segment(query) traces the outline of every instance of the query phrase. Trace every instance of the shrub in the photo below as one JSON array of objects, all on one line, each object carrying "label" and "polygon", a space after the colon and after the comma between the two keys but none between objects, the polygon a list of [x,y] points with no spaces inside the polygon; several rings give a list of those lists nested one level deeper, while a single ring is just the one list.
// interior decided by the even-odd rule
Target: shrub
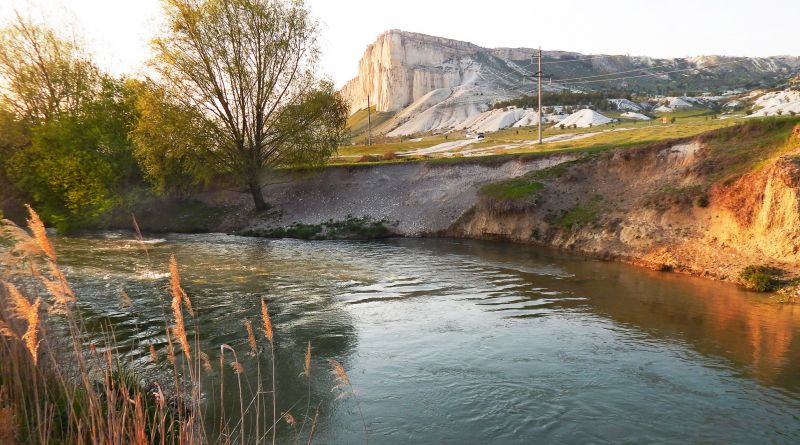
[{"label": "shrub", "polygon": [[707,195],[702,195],[696,199],[695,204],[699,207],[703,208],[707,208],[710,204],[709,199]]},{"label": "shrub", "polygon": [[770,292],[776,290],[779,283],[776,277],[785,274],[782,270],[766,266],[749,265],[740,274],[740,278],[744,286],[749,289],[758,292]]},{"label": "shrub", "polygon": [[383,154],[382,159],[385,161],[395,160],[399,158],[398,157],[395,151],[390,151]]}]

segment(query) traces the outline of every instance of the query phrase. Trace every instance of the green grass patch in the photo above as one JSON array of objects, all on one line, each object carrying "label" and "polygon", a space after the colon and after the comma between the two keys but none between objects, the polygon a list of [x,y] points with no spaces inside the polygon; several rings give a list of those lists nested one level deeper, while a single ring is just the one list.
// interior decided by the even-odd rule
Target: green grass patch
[{"label": "green grass patch", "polygon": [[708,158],[703,164],[701,173],[707,174],[711,183],[722,181],[730,182],[747,173],[758,169],[766,165],[774,158],[795,148],[789,141],[794,127],[800,123],[800,118],[794,117],[751,119],[740,125],[700,135],[699,139],[708,149]]},{"label": "green grass patch", "polygon": [[582,226],[596,222],[601,214],[603,198],[599,195],[595,195],[584,205],[578,205],[569,210],[565,213],[557,220],[556,224],[559,228],[570,230]]},{"label": "green grass patch", "polygon": [[526,176],[484,185],[480,190],[480,194],[485,197],[500,200],[513,200],[526,198],[533,195],[544,188],[544,184],[536,181],[530,181]]}]

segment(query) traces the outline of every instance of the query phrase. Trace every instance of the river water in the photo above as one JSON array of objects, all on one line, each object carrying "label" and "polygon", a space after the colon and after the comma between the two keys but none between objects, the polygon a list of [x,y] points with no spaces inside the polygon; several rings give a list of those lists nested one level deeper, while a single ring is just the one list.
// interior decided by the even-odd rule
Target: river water
[{"label": "river water", "polygon": [[[316,443],[364,443],[364,429],[358,409],[363,411],[371,444],[658,443],[800,443],[800,307],[782,304],[727,284],[576,257],[528,246],[460,240],[402,239],[377,242],[269,240],[215,234],[166,236],[149,241],[148,254],[128,234],[107,233],[88,237],[55,239],[60,258],[91,327],[112,323],[120,347],[143,376],[152,371],[147,349],[152,342],[165,353],[164,319],[170,300],[165,291],[169,254],[177,255],[184,285],[196,308],[200,342],[215,362],[220,343],[231,344],[243,358],[246,391],[255,385],[255,364],[246,354],[248,347],[242,320],[247,317],[257,324],[261,298],[267,298],[275,324],[279,409],[301,418],[308,404],[306,381],[301,375],[306,341],[313,343],[311,406],[321,410]],[[348,371],[357,396],[338,399],[326,359],[338,359]],[[116,292],[123,287],[134,300],[131,309],[121,309]],[[293,429],[283,425],[280,440],[290,443]],[[234,392],[235,379],[225,383]]]}]

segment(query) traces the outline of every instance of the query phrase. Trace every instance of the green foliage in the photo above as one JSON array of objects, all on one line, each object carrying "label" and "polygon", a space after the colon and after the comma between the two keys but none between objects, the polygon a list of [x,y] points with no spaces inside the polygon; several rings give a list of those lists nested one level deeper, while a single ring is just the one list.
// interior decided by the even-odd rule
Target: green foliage
[{"label": "green foliage", "polygon": [[13,112],[21,119],[30,123],[45,121],[64,113],[75,112],[96,93],[102,76],[97,68],[82,48],[77,45],[75,37],[61,33],[54,29],[35,23],[31,20],[18,15],[16,19],[0,30],[0,107]]},{"label": "green foliage", "polygon": [[[618,90],[612,90],[600,92],[583,92],[579,93],[568,91],[564,91],[556,93],[542,93],[542,106],[590,106],[597,109],[603,110],[614,109],[614,106],[609,103],[607,99],[612,98],[623,98],[632,99],[631,93]],[[525,95],[520,98],[504,101],[497,102],[493,108],[498,109],[514,106],[521,108],[534,108],[538,107],[538,97]]]},{"label": "green foliage", "polygon": [[524,175],[523,177],[515,178],[485,185],[481,188],[479,193],[485,197],[500,200],[513,200],[526,198],[545,188],[543,183],[531,180]]},{"label": "green foliage", "polygon": [[594,195],[586,205],[577,205],[565,213],[558,219],[557,224],[560,227],[564,229],[571,229],[595,222],[598,218],[602,209],[602,204],[603,198],[599,195]]},{"label": "green foliage", "polygon": [[139,172],[128,136],[132,123],[135,118],[130,92],[121,81],[108,80],[103,81],[101,93],[91,101],[87,101],[74,113],[64,113],[32,128],[30,143],[15,151],[6,162],[6,171],[16,187],[28,196],[40,211],[44,219],[61,230],[70,230],[91,224],[122,201],[122,196],[130,185],[139,182]]},{"label": "green foliage", "polygon": [[392,236],[392,232],[386,225],[386,221],[373,221],[366,217],[360,218],[350,217],[342,221],[329,220],[320,224],[308,224],[296,223],[286,227],[280,227],[269,229],[265,231],[248,231],[243,235],[258,236],[269,238],[290,238],[306,240],[345,239],[380,239]]},{"label": "green foliage", "polygon": [[135,145],[134,151],[145,175],[157,193],[177,197],[187,196],[194,185],[209,182],[215,174],[230,173],[232,170],[228,164],[220,162],[214,157],[214,131],[196,109],[168,99],[167,92],[162,88],[147,84],[137,83],[132,86],[137,92],[135,106],[140,117],[136,122],[130,135]]},{"label": "green foliage", "polygon": [[[176,129],[188,130],[200,126],[199,134],[179,133],[174,137],[201,140],[197,151],[188,151],[185,155],[218,171],[234,173],[234,177],[249,188],[256,210],[267,209],[261,185],[266,168],[289,165],[317,165],[330,156],[344,137],[347,118],[347,105],[329,82],[320,82],[314,72],[318,61],[318,26],[304,2],[285,0],[258,1],[250,0],[197,0],[193,1],[165,0],[163,4],[167,20],[161,34],[153,41],[154,57],[152,66],[159,74],[165,105],[193,110],[193,125],[175,125]],[[142,120],[160,117],[155,113],[143,113]],[[208,153],[214,154],[212,162],[204,162]],[[157,126],[158,120],[148,125]]]},{"label": "green foliage", "polygon": [[740,272],[740,278],[745,287],[756,292],[771,292],[777,289],[780,283],[777,277],[784,275],[785,271],[767,266],[750,265]]}]

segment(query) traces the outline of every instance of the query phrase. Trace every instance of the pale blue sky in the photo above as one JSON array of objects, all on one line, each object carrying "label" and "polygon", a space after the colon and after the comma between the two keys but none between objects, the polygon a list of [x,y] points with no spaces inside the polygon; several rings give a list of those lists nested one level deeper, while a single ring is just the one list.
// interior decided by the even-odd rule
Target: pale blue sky
[{"label": "pale blue sky", "polygon": [[[590,53],[608,53],[673,57],[710,54],[756,56],[787,54],[800,56],[800,0],[672,0],[666,1],[624,0],[609,1],[567,0],[536,1],[532,0],[455,1],[451,0],[309,0],[312,9],[323,24],[323,70],[340,85],[356,74],[357,64],[366,46],[385,30],[395,28],[469,41],[484,46],[541,47]],[[148,56],[148,42],[160,17],[160,0],[35,0],[49,20],[75,23],[103,67],[117,73],[135,72]],[[14,6],[25,10],[28,0],[1,0],[0,19],[9,17]]]}]

